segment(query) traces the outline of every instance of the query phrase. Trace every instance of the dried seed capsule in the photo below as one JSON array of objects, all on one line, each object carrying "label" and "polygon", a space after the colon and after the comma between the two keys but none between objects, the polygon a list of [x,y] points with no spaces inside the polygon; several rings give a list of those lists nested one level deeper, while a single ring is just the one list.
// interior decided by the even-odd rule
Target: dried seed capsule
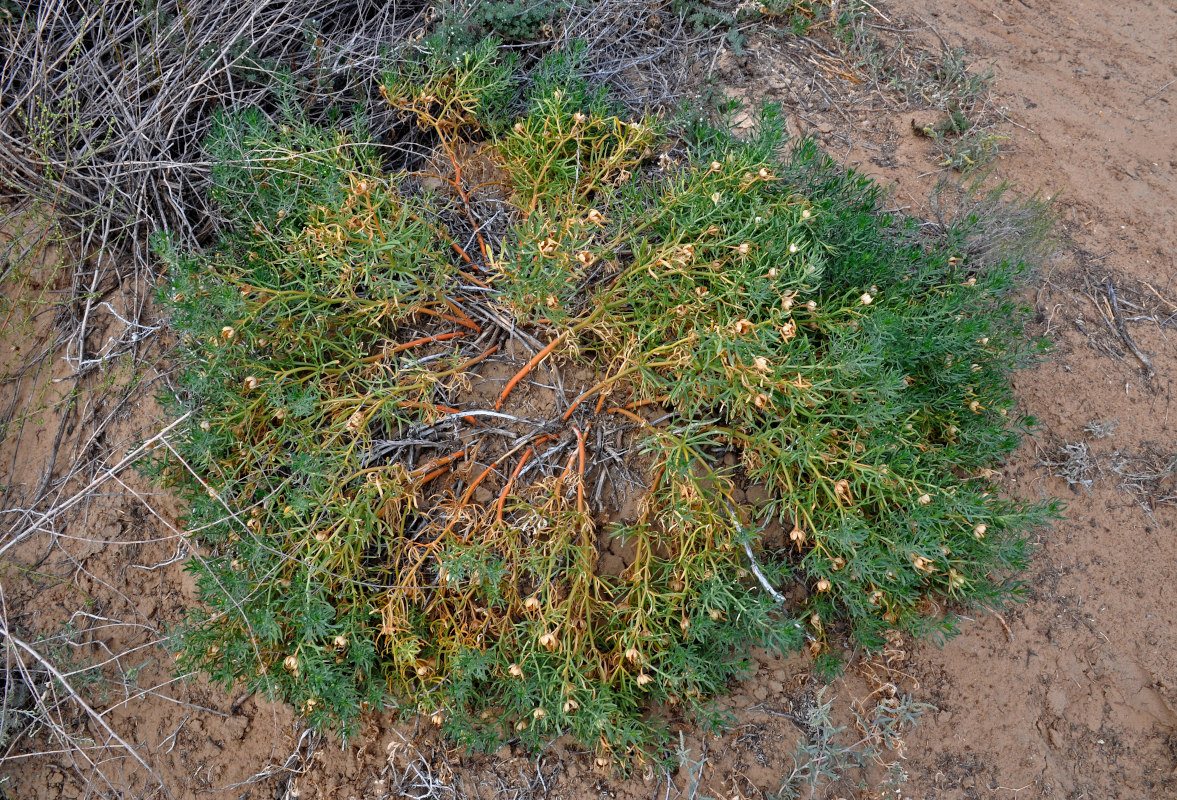
[{"label": "dried seed capsule", "polygon": [[547,712],[542,708],[538,707],[532,711],[532,715],[535,720],[540,720],[546,717]]},{"label": "dried seed capsule", "polygon": [[625,658],[632,663],[636,663],[641,660],[641,653],[637,648],[631,647],[624,652]]},{"label": "dried seed capsule", "polygon": [[831,584],[829,580],[822,578],[817,582],[816,586],[817,592],[825,592],[831,589]]},{"label": "dried seed capsule", "polygon": [[973,535],[979,540],[984,538],[987,532],[987,526],[984,524],[978,524],[973,530]]},{"label": "dried seed capsule", "polygon": [[299,665],[297,656],[293,655],[289,655],[283,660],[283,665],[285,669],[293,674],[297,675]]},{"label": "dried seed capsule", "polygon": [[573,699],[568,699],[563,706],[563,710],[565,714],[571,714],[575,712],[579,707],[578,703]]},{"label": "dried seed capsule", "polygon": [[636,679],[637,686],[644,686],[652,682],[653,678],[648,674],[643,672],[638,675]]},{"label": "dried seed capsule", "polygon": [[508,668],[508,673],[512,676],[518,678],[522,678],[524,674],[522,669],[518,663],[512,663]]},{"label": "dried seed capsule", "polygon": [[926,505],[930,503],[932,499],[930,494],[925,493],[917,498],[917,503],[921,505]]}]

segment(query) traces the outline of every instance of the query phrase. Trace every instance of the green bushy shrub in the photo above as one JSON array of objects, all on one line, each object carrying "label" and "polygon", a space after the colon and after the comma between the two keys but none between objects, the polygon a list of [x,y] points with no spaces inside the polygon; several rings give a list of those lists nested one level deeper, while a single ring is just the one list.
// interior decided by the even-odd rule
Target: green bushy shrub
[{"label": "green bushy shrub", "polygon": [[[926,241],[915,222],[884,213],[878,186],[832,162],[810,142],[786,142],[779,113],[767,108],[750,142],[713,128],[621,119],[569,70],[534,83],[519,107],[505,100],[519,85],[490,46],[459,58],[426,56],[384,76],[383,95],[433,136],[438,154],[454,164],[448,196],[418,192],[415,175],[384,171],[374,151],[338,133],[240,115],[225,119],[212,144],[218,195],[233,223],[220,248],[180,254],[160,240],[181,370],[172,409],[193,412],[172,458],[154,466],[188,500],[187,526],[203,549],[193,564],[202,599],[183,638],[184,666],[292,701],[317,725],[351,727],[362,709],[390,702],[428,714],[456,741],[485,748],[512,736],[535,748],[567,730],[607,760],[663,755],[665,725],[651,708],[680,706],[708,718],[707,701],[747,668],[749,645],[830,652],[832,636],[847,635],[873,648],[891,628],[927,635],[952,632],[947,604],[996,606],[1015,594],[1029,534],[1055,507],[1001,498],[988,470],[1016,447],[1027,420],[1017,419],[1007,374],[1034,358],[1041,343],[1026,340],[1016,293],[1030,264],[969,258],[948,248],[970,231]],[[446,475],[477,448],[477,415],[493,413],[466,388],[486,354],[472,342],[484,303],[531,326],[552,352],[595,372],[598,382],[569,409],[558,408],[526,430],[484,471],[497,502],[472,502],[481,469]],[[634,522],[608,524],[586,499],[586,427],[631,424],[649,458],[649,491]],[[461,183],[460,154],[473,149],[500,169],[512,209],[511,228],[501,242],[481,240],[481,254],[454,234],[469,194]],[[601,568],[601,549],[623,539],[631,556],[619,574]],[[447,425],[468,425],[467,438],[428,438]],[[787,539],[766,549],[763,530],[781,524]],[[670,414],[657,425],[637,412],[655,403]],[[755,485],[767,499],[752,507],[743,492]],[[430,456],[414,458],[409,442],[428,442]]]}]

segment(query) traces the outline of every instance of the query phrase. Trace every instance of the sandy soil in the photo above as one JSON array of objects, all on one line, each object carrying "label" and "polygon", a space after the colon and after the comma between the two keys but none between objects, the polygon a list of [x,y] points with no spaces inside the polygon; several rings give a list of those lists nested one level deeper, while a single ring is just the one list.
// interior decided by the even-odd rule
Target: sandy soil
[{"label": "sandy soil", "polygon": [[[951,43],[963,43],[976,63],[992,60],[1013,128],[1013,152],[998,161],[999,175],[1056,197],[1065,239],[1061,257],[1035,296],[1041,324],[1058,345],[1050,360],[1017,380],[1023,406],[1042,421],[1041,434],[1004,478],[1011,492],[1057,494],[1070,500],[1066,519],[1044,537],[1030,582],[1031,600],[1004,618],[981,619],[940,651],[921,647],[910,670],[942,710],[909,740],[910,796],[930,798],[1177,798],[1177,639],[1177,613],[1172,588],[1177,566],[1176,513],[1160,499],[1174,496],[1172,480],[1134,481],[1129,474],[1162,471],[1174,454],[1172,391],[1177,352],[1170,340],[1177,293],[1173,250],[1177,239],[1177,111],[1177,52],[1173,48],[1177,11],[1171,2],[922,2],[894,2],[890,8],[922,17]],[[1035,465],[1036,460],[1065,461],[1059,446],[1084,441],[1095,456],[1090,488],[1073,486]],[[1112,280],[1127,330],[1155,371],[1153,378],[1108,323],[1106,280]],[[1088,425],[1114,420],[1114,435],[1099,439]],[[1154,467],[1138,468],[1154,453],[1164,453]]]},{"label": "sandy soil", "polygon": [[[1042,537],[1025,605],[972,622],[942,649],[898,641],[881,656],[856,668],[830,690],[839,722],[903,692],[936,706],[890,758],[909,776],[895,798],[1177,798],[1177,607],[1171,587],[1177,570],[1177,484],[1169,471],[1176,451],[1170,418],[1177,351],[1168,343],[1177,319],[1177,212],[1177,50],[1177,10],[1169,0],[1103,4],[1085,0],[894,0],[878,7],[892,19],[913,23],[929,47],[964,46],[974,64],[993,63],[1008,137],[994,174],[1055,197],[1060,218],[1061,254],[1026,301],[1038,307],[1036,330],[1057,342],[1051,359],[1016,379],[1023,408],[1043,422],[1039,434],[1002,474],[1008,492],[1066,497],[1068,518]],[[539,760],[505,747],[491,758],[466,757],[448,750],[417,723],[374,718],[352,746],[322,744],[313,755],[290,711],[206,686],[171,682],[171,666],[153,655],[128,683],[124,669],[107,670],[107,719],[142,751],[177,798],[271,797],[383,798],[448,784],[476,797],[691,797],[691,769],[681,768],[670,783],[654,769],[620,781],[594,768],[591,756],[557,744]],[[175,508],[164,498],[149,497],[145,481],[126,478],[139,497],[116,493],[97,499],[69,528],[82,534],[16,556],[67,577],[21,623],[45,632],[71,617],[88,631],[82,653],[96,659],[150,642],[192,599],[192,585],[173,556]],[[786,42],[755,40],[739,58],[727,53],[715,63],[722,83],[749,100],[777,99],[790,111],[793,130],[821,135],[830,151],[894,186],[895,205],[921,213],[937,175],[930,144],[912,133],[911,118],[876,92],[851,88],[831,107]],[[738,719],[735,728],[715,738],[687,728],[683,742],[695,759],[707,759],[695,785],[699,797],[760,797],[774,790],[794,765],[789,755],[805,732],[796,722],[819,699],[804,658],[774,659],[757,653],[755,676],[720,703]],[[78,780],[65,754],[7,768],[7,797],[143,796],[150,782],[125,759],[103,764],[115,785]],[[32,591],[34,579],[8,573],[2,585],[10,606]],[[884,795],[844,781],[821,796],[866,798]],[[1147,366],[1115,324],[1106,282],[1112,282],[1126,330]],[[109,434],[129,441],[152,420],[131,418]],[[111,630],[101,619],[130,621]],[[269,769],[271,776],[239,784]],[[83,719],[64,720],[82,731]]]}]

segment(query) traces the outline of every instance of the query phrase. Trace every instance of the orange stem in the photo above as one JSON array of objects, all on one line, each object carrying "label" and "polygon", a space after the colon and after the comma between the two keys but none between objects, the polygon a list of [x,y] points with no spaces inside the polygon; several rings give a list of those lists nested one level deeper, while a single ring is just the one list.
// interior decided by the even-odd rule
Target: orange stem
[{"label": "orange stem", "polygon": [[416,310],[420,313],[450,321],[475,331],[477,334],[482,332],[480,327],[467,317],[459,317],[438,312],[431,309],[422,307]]},{"label": "orange stem", "polygon": [[555,338],[532,358],[519,372],[514,375],[504,388],[499,398],[494,407],[498,411],[509,394],[518,383],[536,366],[553,351],[562,339],[564,335],[560,335]]},{"label": "orange stem", "polygon": [[397,345],[388,352],[389,355],[401,352],[427,343],[444,341],[466,335],[464,331],[454,332],[425,337],[409,342]]},{"label": "orange stem", "polygon": [[648,422],[628,409],[616,407],[608,408],[608,413],[614,413],[623,415],[642,425],[648,425]]},{"label": "orange stem", "polygon": [[525,464],[535,451],[534,445],[526,451],[509,477],[507,482],[497,501],[496,516],[496,522],[501,524],[503,516],[505,501],[512,487],[514,481],[519,474]]},{"label": "orange stem", "polygon": [[585,469],[585,445],[584,436],[578,427],[574,427],[573,430],[577,440],[577,454],[579,479],[577,485],[577,511],[584,514],[584,492],[583,488]]},{"label": "orange stem", "polygon": [[419,484],[423,486],[438,477],[450,470],[450,466],[446,465],[439,468],[423,476]]},{"label": "orange stem", "polygon": [[438,467],[444,466],[449,464],[466,454],[468,452],[468,448],[444,456],[433,461],[428,464],[413,470],[413,474],[430,471]]}]

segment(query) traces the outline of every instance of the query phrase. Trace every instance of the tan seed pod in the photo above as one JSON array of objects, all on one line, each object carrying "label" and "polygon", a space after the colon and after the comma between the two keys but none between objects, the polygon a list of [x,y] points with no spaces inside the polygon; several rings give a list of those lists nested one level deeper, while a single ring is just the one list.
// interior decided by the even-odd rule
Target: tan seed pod
[{"label": "tan seed pod", "polygon": [[733,330],[737,336],[745,336],[754,330],[754,324],[749,320],[745,318],[737,321],[733,326]]},{"label": "tan seed pod", "polygon": [[713,621],[717,621],[721,620],[723,616],[723,612],[717,609],[713,609],[708,612],[710,617]]},{"label": "tan seed pod", "polygon": [[211,428],[211,424],[206,420],[202,420],[199,426],[203,431],[208,432]]},{"label": "tan seed pod", "polygon": [[296,655],[289,655],[283,660],[283,665],[285,669],[293,674],[297,675],[299,666],[298,659]]},{"label": "tan seed pod", "polygon": [[526,610],[534,612],[539,610],[541,606],[541,601],[534,595],[529,597],[525,600],[523,605]]},{"label": "tan seed pod", "polygon": [[338,635],[334,638],[333,643],[336,648],[342,650],[347,648],[349,644],[348,639],[342,635]]},{"label": "tan seed pod", "polygon": [[823,578],[818,580],[816,586],[817,592],[824,592],[829,591],[831,587],[831,582],[827,579]]},{"label": "tan seed pod", "polygon": [[756,394],[753,398],[753,405],[757,408],[762,410],[768,407],[771,400],[770,396],[766,393],[761,392]]},{"label": "tan seed pod", "polygon": [[789,540],[798,545],[802,545],[806,540],[806,533],[798,527],[794,527],[789,534]]},{"label": "tan seed pod", "polygon": [[771,372],[771,366],[769,361],[766,357],[758,356],[753,359],[753,365],[754,369],[763,373]]},{"label": "tan seed pod", "polygon": [[640,687],[646,686],[654,680],[648,673],[642,672],[637,676],[636,681],[637,685]]},{"label": "tan seed pod", "polygon": [[987,532],[987,526],[984,524],[979,524],[973,528],[973,536],[979,540],[984,538]]},{"label": "tan seed pod", "polygon": [[921,505],[926,505],[930,503],[932,499],[931,494],[925,493],[917,498],[917,503]]},{"label": "tan seed pod", "polygon": [[538,707],[531,712],[534,720],[540,720],[546,717],[547,713],[543,708]]},{"label": "tan seed pod", "polygon": [[528,725],[527,720],[521,720],[514,725],[516,732],[521,732],[527,729]]},{"label": "tan seed pod", "polygon": [[236,333],[234,328],[230,326],[224,326],[221,330],[221,336],[227,341],[232,341],[236,337]]},{"label": "tan seed pod", "polygon": [[579,708],[579,704],[573,699],[568,699],[563,706],[563,710],[565,714],[571,714],[575,712]]},{"label": "tan seed pod", "polygon": [[255,376],[251,375],[244,378],[243,385],[247,391],[254,391],[260,384],[260,380]]},{"label": "tan seed pod", "polygon": [[520,665],[516,663],[512,663],[508,668],[508,672],[512,677],[521,678],[525,675]]},{"label": "tan seed pod", "polygon": [[634,647],[629,647],[624,654],[625,658],[632,663],[636,663],[640,661],[642,657],[640,651]]}]

